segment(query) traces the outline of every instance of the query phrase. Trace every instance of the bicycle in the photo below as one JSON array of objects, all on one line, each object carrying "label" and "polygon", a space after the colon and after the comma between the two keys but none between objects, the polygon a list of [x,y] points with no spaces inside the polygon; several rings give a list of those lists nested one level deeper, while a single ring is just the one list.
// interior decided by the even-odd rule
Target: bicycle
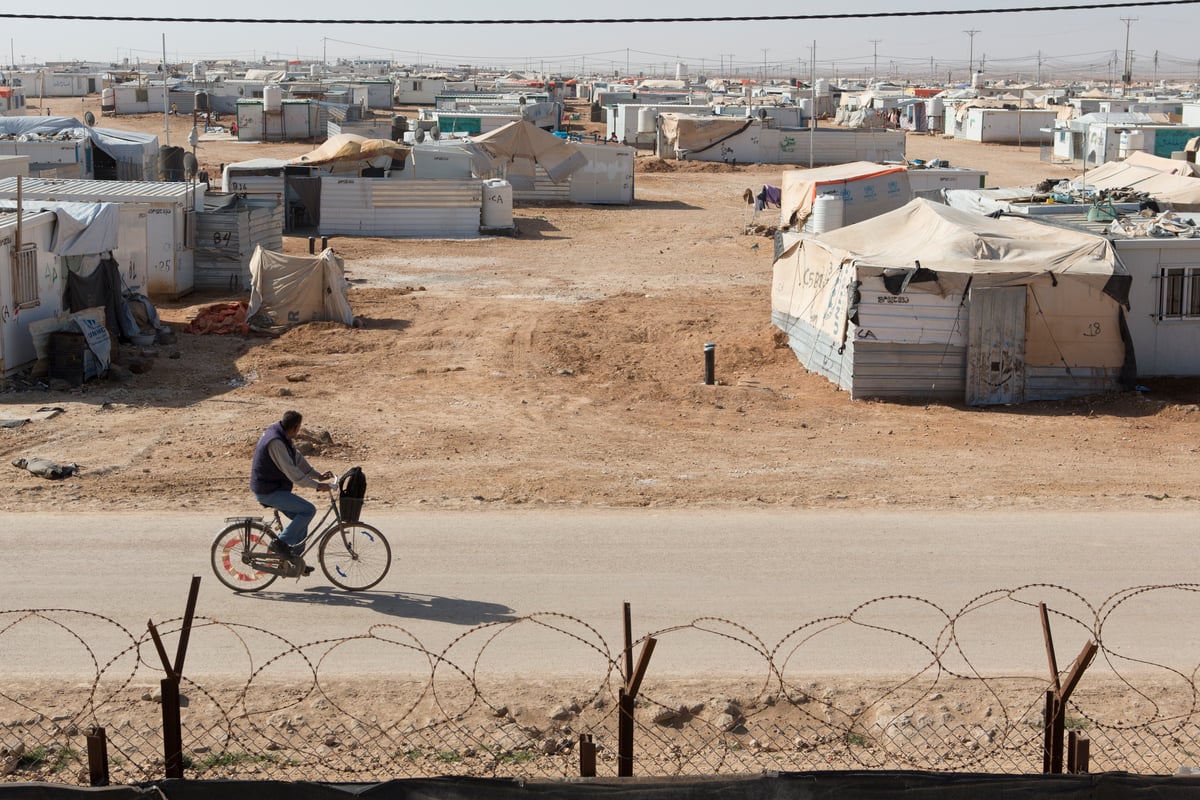
[{"label": "bicycle", "polygon": [[343,475],[339,477],[329,494],[329,507],[312,528],[318,532],[308,536],[302,556],[298,559],[289,559],[269,550],[284,526],[279,511],[274,509],[273,521],[267,522],[263,517],[243,516],[226,518],[224,527],[214,539],[211,550],[212,567],[217,577],[225,586],[239,593],[255,592],[266,588],[280,577],[298,578],[307,574],[303,557],[317,547],[317,559],[325,576],[336,586],[347,591],[361,591],[371,588],[383,580],[391,567],[391,548],[387,540],[377,528],[357,520],[343,519],[341,488]]}]

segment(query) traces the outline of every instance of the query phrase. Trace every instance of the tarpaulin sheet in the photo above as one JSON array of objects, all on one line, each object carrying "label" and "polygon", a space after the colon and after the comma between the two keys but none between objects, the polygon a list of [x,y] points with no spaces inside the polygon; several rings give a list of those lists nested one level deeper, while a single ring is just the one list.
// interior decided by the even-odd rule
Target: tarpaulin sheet
[{"label": "tarpaulin sheet", "polygon": [[116,161],[144,166],[149,158],[156,155],[158,140],[156,135],[113,129],[89,127],[71,117],[38,117],[34,116],[6,117],[0,116],[0,136],[5,135],[40,137],[53,137],[59,135],[80,139],[90,139],[103,151]]},{"label": "tarpaulin sheet", "polygon": [[496,167],[504,165],[505,175],[516,188],[532,188],[536,165],[541,166],[553,182],[560,183],[587,164],[587,158],[578,147],[524,120],[516,120],[487,133],[472,138],[473,142],[491,156]]},{"label": "tarpaulin sheet", "polygon": [[[36,200],[21,203],[25,211],[41,210],[54,212],[56,216],[56,224],[51,251],[60,256],[90,255],[103,253],[117,249],[120,223],[120,204],[44,201]],[[15,210],[18,204],[12,200],[1,200],[0,210]]]},{"label": "tarpaulin sheet", "polygon": [[[330,248],[315,256],[291,256],[266,250],[257,245],[251,260],[251,295],[246,317],[252,328],[267,330],[277,330],[308,322],[333,321],[348,325],[353,324],[353,315],[346,293],[348,287],[342,259]],[[270,324],[260,325],[255,319],[261,315],[270,319]]]},{"label": "tarpaulin sheet", "polygon": [[405,160],[411,149],[394,141],[379,139],[370,139],[356,134],[344,133],[329,138],[318,148],[292,160],[291,164],[314,166],[346,162],[363,161],[374,162],[378,159],[387,159],[387,163],[371,164],[378,167],[386,167],[391,159]]},{"label": "tarpaulin sheet", "polygon": [[660,128],[673,149],[677,151],[700,152],[745,130],[753,123],[753,119],[711,116],[707,117],[667,113],[658,116]]},{"label": "tarpaulin sheet", "polygon": [[1200,179],[1167,173],[1151,167],[1141,166],[1127,162],[1109,162],[1087,172],[1080,180],[1093,187],[1100,189],[1128,188],[1147,193],[1157,202],[1168,205],[1174,211],[1200,211]]},{"label": "tarpaulin sheet", "polygon": [[[858,161],[843,164],[804,170],[789,170],[784,172],[782,184],[781,223],[801,227],[811,214],[817,194],[827,191],[836,192],[848,201],[843,209],[843,223],[847,225],[862,221],[871,216],[898,208],[912,199],[905,166],[885,165],[873,162]],[[881,183],[878,188],[875,180],[884,176],[900,176],[893,179],[900,187],[893,197]],[[851,185],[858,183],[872,190],[869,195],[858,196]]]}]

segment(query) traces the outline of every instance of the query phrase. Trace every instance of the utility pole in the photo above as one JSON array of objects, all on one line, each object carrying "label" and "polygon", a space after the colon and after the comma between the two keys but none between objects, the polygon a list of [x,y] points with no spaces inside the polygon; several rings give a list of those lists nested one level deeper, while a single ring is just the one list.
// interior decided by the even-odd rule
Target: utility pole
[{"label": "utility pole", "polygon": [[878,44],[883,40],[876,39],[874,40],[869,40],[873,45],[873,58],[872,83],[873,84],[877,82],[878,69],[877,68],[878,58],[877,54]]},{"label": "utility pole", "polygon": [[1042,82],[1042,55],[1040,49],[1037,54],[1037,84],[1040,86]]},{"label": "utility pole", "polygon": [[980,30],[973,29],[964,31],[970,38],[969,60],[968,67],[968,83],[973,83],[974,64],[973,57],[973,45],[975,35],[981,32]]},{"label": "utility pole", "polygon": [[767,53],[770,48],[761,48],[763,55],[763,64],[762,81],[765,85],[767,78]]},{"label": "utility pole", "polygon": [[1124,70],[1122,77],[1122,84],[1126,90],[1131,82],[1132,72],[1132,60],[1130,48],[1130,38],[1131,26],[1133,22],[1137,21],[1137,18],[1120,18],[1126,25],[1125,51]]}]

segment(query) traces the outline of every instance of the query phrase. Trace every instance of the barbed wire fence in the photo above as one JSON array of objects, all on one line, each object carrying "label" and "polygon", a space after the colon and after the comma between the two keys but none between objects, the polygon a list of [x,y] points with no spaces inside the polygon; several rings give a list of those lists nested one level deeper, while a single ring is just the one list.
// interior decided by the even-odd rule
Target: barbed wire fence
[{"label": "barbed wire fence", "polygon": [[[1096,605],[1069,589],[1048,583],[983,592],[953,613],[918,596],[879,596],[843,614],[806,620],[773,645],[735,621],[708,616],[632,638],[615,651],[593,625],[566,614],[543,611],[465,629],[445,647],[429,648],[400,624],[380,623],[348,637],[295,643],[263,627],[191,615],[159,622],[140,634],[101,614],[72,608],[0,610],[0,660],[16,674],[88,673],[86,680],[0,678],[0,780],[70,783],[126,783],[159,779],[175,768],[184,777],[348,781],[430,776],[563,777],[585,774],[667,776],[722,775],[834,769],[895,769],[1022,774],[1046,769],[1054,691],[1063,700],[1058,727],[1070,736],[1067,769],[1159,774],[1200,763],[1200,714],[1196,678],[1198,637],[1182,635],[1169,663],[1129,652],[1120,642],[1136,615],[1166,607],[1190,621],[1186,601],[1200,600],[1200,584],[1140,586],[1118,591]],[[597,666],[587,679],[548,683],[535,675],[512,679],[493,660],[507,638],[521,631],[534,633],[544,648],[569,647],[585,652]],[[1027,674],[987,674],[975,665],[990,660],[991,626],[1015,616],[1035,626],[1042,611],[1051,674],[1036,678],[1036,648]],[[757,678],[734,682],[655,676],[649,654],[656,642],[659,654],[718,650],[739,665],[754,664]],[[172,704],[165,642],[179,641],[178,667],[189,640],[193,652],[219,654],[223,674],[197,681],[178,670],[179,701]],[[1088,673],[1082,655],[1066,670],[1057,667],[1047,625],[1052,618],[1062,641],[1093,643],[1096,668]],[[396,665],[395,673],[362,679],[353,666],[382,649]],[[71,663],[39,664],[41,645],[53,638],[71,645]],[[545,709],[530,709],[528,686],[549,685]],[[178,714],[177,764],[170,763],[171,713]],[[831,677],[829,662],[852,660],[851,677]],[[645,654],[634,671],[631,653],[639,645]]]}]

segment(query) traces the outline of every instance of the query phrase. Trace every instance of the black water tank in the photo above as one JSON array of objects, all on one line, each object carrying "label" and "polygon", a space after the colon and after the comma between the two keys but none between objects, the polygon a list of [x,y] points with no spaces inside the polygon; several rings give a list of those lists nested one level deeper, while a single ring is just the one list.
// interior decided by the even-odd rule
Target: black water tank
[{"label": "black water tank", "polygon": [[171,146],[160,146],[158,158],[160,180],[165,181],[180,182],[186,180],[184,161],[185,150],[181,147]]}]

